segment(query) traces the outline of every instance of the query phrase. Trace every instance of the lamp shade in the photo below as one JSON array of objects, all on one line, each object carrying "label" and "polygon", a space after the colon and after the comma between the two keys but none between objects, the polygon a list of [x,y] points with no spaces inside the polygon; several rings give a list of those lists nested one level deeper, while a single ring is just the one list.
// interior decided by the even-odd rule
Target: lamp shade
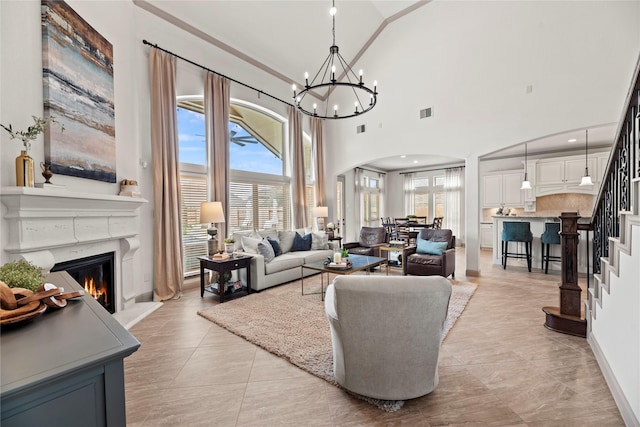
[{"label": "lamp shade", "polygon": [[522,181],[521,188],[519,189],[524,190],[530,190],[532,189],[530,181],[526,180],[526,177],[524,181]]},{"label": "lamp shade", "polygon": [[225,219],[221,202],[217,202],[202,202],[200,210],[200,224],[211,223],[224,223]]},{"label": "lamp shade", "polygon": [[586,176],[583,176],[579,185],[582,186],[593,186],[593,183],[590,176],[588,175],[584,175]]},{"label": "lamp shade", "polygon": [[324,206],[319,206],[314,208],[313,209],[313,213],[314,217],[319,218],[324,218],[328,217],[328,207]]}]

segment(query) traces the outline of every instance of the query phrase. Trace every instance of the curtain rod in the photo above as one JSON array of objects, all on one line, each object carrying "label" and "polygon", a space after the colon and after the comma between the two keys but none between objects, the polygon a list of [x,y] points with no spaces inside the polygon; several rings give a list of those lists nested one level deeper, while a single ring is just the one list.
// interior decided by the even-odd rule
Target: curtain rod
[{"label": "curtain rod", "polygon": [[143,39],[143,44],[148,45],[164,52],[184,61],[203,69],[225,78],[233,82],[255,91],[259,94],[263,94],[269,97],[282,103],[295,108],[294,105],[275,96],[244,83],[229,77],[221,73],[215,71],[209,68],[199,64],[158,46],[157,44],[153,44]]},{"label": "curtain rod", "polygon": [[402,175],[412,173],[428,172],[432,171],[443,170],[450,170],[460,168],[465,168],[465,165],[458,165],[460,166],[441,167],[429,169],[420,170],[404,172],[401,172],[398,174]]},{"label": "curtain rod", "polygon": [[385,175],[388,173],[383,171],[377,170],[369,169],[362,167],[357,167],[354,169],[358,169],[365,170],[371,172],[372,172]]}]

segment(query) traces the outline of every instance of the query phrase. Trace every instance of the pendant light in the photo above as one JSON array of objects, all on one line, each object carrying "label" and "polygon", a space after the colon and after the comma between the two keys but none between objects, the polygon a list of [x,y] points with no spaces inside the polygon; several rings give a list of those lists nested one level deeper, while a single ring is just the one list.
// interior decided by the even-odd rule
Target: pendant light
[{"label": "pendant light", "polygon": [[532,189],[530,181],[528,180],[528,176],[527,169],[528,171],[527,164],[527,145],[525,142],[525,150],[524,175],[524,179],[521,186],[520,190],[530,190]]},{"label": "pendant light", "polygon": [[593,186],[593,183],[589,174],[588,167],[588,130],[585,130],[586,135],[585,140],[585,175],[583,176],[579,185],[582,186]]}]

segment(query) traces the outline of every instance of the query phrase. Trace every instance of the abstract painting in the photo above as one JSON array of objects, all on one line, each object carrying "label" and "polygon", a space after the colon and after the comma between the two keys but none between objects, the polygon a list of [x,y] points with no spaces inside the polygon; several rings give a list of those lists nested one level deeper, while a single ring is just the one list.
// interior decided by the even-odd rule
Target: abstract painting
[{"label": "abstract painting", "polygon": [[116,150],[113,72],[113,46],[63,1],[41,0],[43,64],[44,116],[54,116],[64,127],[63,132],[60,126],[49,126],[45,135],[45,161],[51,164],[52,173],[116,183]]}]

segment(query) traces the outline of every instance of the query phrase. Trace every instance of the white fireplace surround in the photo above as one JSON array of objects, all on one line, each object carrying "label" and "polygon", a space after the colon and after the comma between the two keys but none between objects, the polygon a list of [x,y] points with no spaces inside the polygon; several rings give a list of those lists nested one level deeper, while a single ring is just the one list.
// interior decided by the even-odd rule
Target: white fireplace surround
[{"label": "white fireplace surround", "polygon": [[115,305],[116,315],[124,311],[133,310],[135,305],[135,284],[142,282],[142,271],[135,267],[134,256],[140,245],[139,236],[139,207],[148,201],[141,198],[89,193],[82,193],[59,189],[48,189],[17,187],[2,187],[0,194],[2,203],[7,209],[4,216],[7,227],[8,239],[4,250],[11,260],[24,259],[40,267],[47,272],[57,263],[115,251],[114,279]]}]

